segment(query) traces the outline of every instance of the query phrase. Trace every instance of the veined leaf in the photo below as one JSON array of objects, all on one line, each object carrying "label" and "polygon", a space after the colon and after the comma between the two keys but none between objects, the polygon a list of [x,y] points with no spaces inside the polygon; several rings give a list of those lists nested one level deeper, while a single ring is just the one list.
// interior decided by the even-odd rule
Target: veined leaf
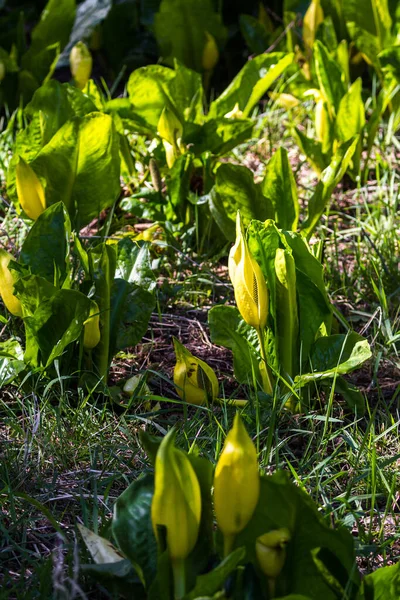
[{"label": "veined leaf", "polygon": [[341,77],[341,73],[336,61],[331,57],[323,44],[318,39],[314,45],[314,52],[315,68],[320,89],[328,105],[329,114],[336,114],[339,107],[339,103],[345,92],[344,86]]},{"label": "veined leaf", "polygon": [[281,365],[283,377],[289,377],[291,380],[298,371],[299,345],[299,323],[296,290],[296,270],[295,263],[290,251],[278,248],[275,257],[276,289],[275,287],[276,300],[275,337],[277,347],[279,364]]},{"label": "veined leaf", "polygon": [[253,108],[266,92],[268,89],[293,61],[293,54],[275,53],[260,55],[249,61],[245,65],[242,69],[220,96],[210,106],[209,117],[212,118],[224,116],[233,110],[236,104],[243,113],[243,116],[248,116]]},{"label": "veined leaf", "polygon": [[287,151],[281,147],[276,152],[268,162],[261,188],[264,195],[270,202],[274,208],[275,213],[274,219],[279,227],[285,230],[296,230],[299,216],[299,207],[296,184],[290,163],[289,162]]},{"label": "veined leaf", "polygon": [[336,133],[338,138],[343,142],[347,141],[360,133],[365,124],[365,112],[361,94],[362,90],[362,81],[359,77],[350,87],[346,93],[342,98],[339,105],[336,121]]}]

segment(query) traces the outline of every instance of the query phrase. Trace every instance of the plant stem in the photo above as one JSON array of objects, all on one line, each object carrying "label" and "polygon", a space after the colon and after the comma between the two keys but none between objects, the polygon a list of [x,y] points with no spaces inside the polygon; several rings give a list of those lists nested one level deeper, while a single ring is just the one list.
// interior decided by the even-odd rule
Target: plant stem
[{"label": "plant stem", "polygon": [[186,590],[185,571],[185,564],[183,559],[176,559],[171,561],[172,563],[172,567],[174,583],[174,596],[175,600],[181,600],[185,595]]},{"label": "plant stem", "polygon": [[265,367],[265,377],[263,377],[263,372],[261,373],[263,381],[263,387],[265,392],[273,396],[273,388],[271,376],[268,365],[266,357],[266,353],[265,346],[263,331],[262,329],[256,329],[259,340],[260,346],[261,357]]},{"label": "plant stem", "polygon": [[223,537],[224,543],[223,554],[225,559],[230,553],[231,553],[235,537],[233,534],[229,534],[231,535],[224,535],[224,539]]}]

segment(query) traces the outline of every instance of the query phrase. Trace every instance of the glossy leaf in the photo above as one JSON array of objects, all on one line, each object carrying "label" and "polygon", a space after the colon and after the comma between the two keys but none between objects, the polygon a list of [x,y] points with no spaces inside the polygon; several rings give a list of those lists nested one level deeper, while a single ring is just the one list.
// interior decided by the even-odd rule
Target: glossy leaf
[{"label": "glossy leaf", "polygon": [[295,262],[290,251],[278,248],[276,252],[275,259],[276,289],[275,287],[276,300],[275,336],[279,361],[282,371],[282,376],[292,379],[298,371],[299,325],[299,321],[296,291],[296,271]]},{"label": "glossy leaf", "polygon": [[243,221],[246,226],[252,219],[264,220],[270,218],[274,215],[271,203],[263,194],[259,186],[254,183],[253,173],[245,167],[227,163],[221,165],[217,171],[215,184],[212,190],[210,200],[210,210],[217,224],[227,239],[233,241],[236,234],[236,227],[235,227],[237,211],[239,210]]},{"label": "glossy leaf", "polygon": [[146,586],[149,586],[155,577],[157,565],[157,544],[154,535],[151,520],[151,506],[154,490],[153,476],[147,475],[133,482],[119,497],[115,505],[112,526],[112,530],[119,547],[132,562]]},{"label": "glossy leaf", "polygon": [[243,112],[243,116],[247,117],[253,108],[279,76],[283,73],[293,60],[293,54],[274,53],[260,55],[247,62],[245,65],[228,86],[216,100],[210,104],[209,118],[222,117],[234,109],[235,105]]},{"label": "glossy leaf", "polygon": [[97,113],[92,114],[66,122],[57,132],[30,165],[39,177],[46,181],[46,202],[48,206],[62,200],[67,208],[72,220],[80,227],[97,217],[102,210],[112,205],[120,193],[120,167],[118,135],[114,127],[112,119],[109,115]]},{"label": "glossy leaf", "polygon": [[244,558],[245,554],[244,548],[238,548],[230,554],[218,565],[208,573],[197,576],[195,587],[185,596],[185,600],[195,600],[201,598],[209,597],[219,591],[228,577],[236,568]]},{"label": "glossy leaf", "polygon": [[31,272],[44,278],[57,287],[62,285],[68,275],[70,268],[69,258],[71,229],[70,219],[63,203],[58,202],[45,210],[38,218],[29,232],[24,242],[20,256],[20,262],[30,268]]},{"label": "glossy leaf", "polygon": [[359,77],[350,87],[346,93],[342,98],[339,105],[336,121],[336,134],[340,141],[345,142],[352,138],[360,133],[365,124],[365,112],[361,94],[362,90],[362,81]]},{"label": "glossy leaf", "polygon": [[172,63],[173,58],[176,58],[186,66],[199,72],[203,72],[203,53],[207,39],[205,32],[210,34],[222,45],[226,36],[226,31],[219,14],[215,10],[211,0],[162,0],[159,9],[154,18],[154,29],[160,53],[166,61]]},{"label": "glossy leaf", "polygon": [[323,172],[320,180],[313,195],[308,204],[308,217],[302,224],[302,228],[309,239],[319,220],[325,210],[334,189],[345,173],[349,165],[357,146],[358,138],[352,138],[340,145],[333,158],[330,164]]},{"label": "glossy leaf", "polygon": [[270,202],[274,209],[274,219],[277,224],[277,226],[285,230],[296,230],[299,216],[299,207],[296,184],[289,160],[287,151],[283,148],[279,148],[268,162],[261,188],[264,195]]},{"label": "glossy leaf", "polygon": [[229,306],[214,306],[209,312],[208,321],[210,329],[210,336],[213,343],[221,345],[233,351],[233,362],[235,377],[241,383],[252,383],[254,372],[257,381],[261,382],[261,376],[259,370],[259,359],[253,347],[257,344],[255,330],[244,322],[236,308]]},{"label": "glossy leaf", "polygon": [[354,332],[347,334],[337,334],[318,338],[313,347],[310,354],[310,362],[313,372],[307,374],[301,375],[296,379],[300,385],[323,378],[331,378],[337,375],[342,375],[350,372],[361,365],[372,356],[369,344],[366,339]]},{"label": "glossy leaf", "polygon": [[327,50],[321,42],[317,40],[314,45],[313,52],[314,52],[315,68],[318,80],[319,86],[325,100],[327,101],[330,114],[335,114],[338,110],[340,101],[345,92],[344,86],[341,77],[341,73],[336,61],[330,56]]},{"label": "glossy leaf", "polygon": [[154,294],[141,287],[134,283],[130,283],[121,279],[115,279],[112,286],[111,299],[110,325],[109,360],[111,361],[112,356],[118,351],[134,346],[138,343],[146,332],[151,314],[155,307],[155,299]]}]

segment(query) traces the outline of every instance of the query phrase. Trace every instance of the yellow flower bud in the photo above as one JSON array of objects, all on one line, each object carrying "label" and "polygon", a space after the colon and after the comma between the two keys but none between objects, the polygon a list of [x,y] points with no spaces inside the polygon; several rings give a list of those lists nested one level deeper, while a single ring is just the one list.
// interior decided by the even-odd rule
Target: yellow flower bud
[{"label": "yellow flower bud", "polygon": [[44,191],[43,186],[36,174],[27,162],[20,156],[16,168],[16,186],[18,198],[21,206],[27,216],[35,221],[46,208],[45,194]]},{"label": "yellow flower bud", "polygon": [[78,88],[83,90],[90,78],[92,70],[92,56],[86,45],[82,42],[78,42],[72,49],[69,56],[71,73]]},{"label": "yellow flower bud", "polygon": [[195,472],[186,454],[174,446],[175,431],[171,430],[164,438],[158,450],[155,465],[155,489],[151,509],[151,516],[154,533],[160,543],[160,535],[159,526],[164,526],[166,530],[166,542],[170,558],[173,562],[185,559],[193,549],[198,537],[201,515],[201,497],[200,486]]},{"label": "yellow flower bud", "polygon": [[236,226],[236,241],[230,252],[228,264],[230,277],[234,288],[236,304],[243,319],[250,325],[254,327],[258,330],[262,330],[266,325],[268,310],[268,290],[266,284],[265,279],[260,267],[250,252],[243,231],[239,212],[238,211]]},{"label": "yellow flower bud", "polygon": [[174,337],[174,347],[177,361],[174,370],[173,378],[177,392],[181,399],[196,405],[202,405],[216,399],[219,392],[219,386],[217,378],[212,368],[208,366],[205,362],[195,357]]},{"label": "yellow flower bud", "polygon": [[206,41],[203,49],[202,60],[202,66],[205,71],[210,71],[214,68],[217,63],[219,59],[219,52],[217,44],[215,39],[213,35],[206,31],[205,30]]},{"label": "yellow flower bud", "polygon": [[9,312],[15,316],[22,316],[23,312],[21,302],[13,293],[14,284],[18,278],[17,271],[8,269],[8,263],[14,258],[6,251],[2,249],[0,251],[0,294],[5,305]]},{"label": "yellow flower bud", "polygon": [[243,112],[241,111],[239,107],[239,103],[236,103],[231,111],[227,112],[224,116],[224,118],[242,118],[243,116]]},{"label": "yellow flower bud", "polygon": [[276,579],[283,568],[286,556],[286,546],[290,539],[290,532],[285,528],[271,531],[257,538],[256,543],[256,554],[261,569],[266,576],[271,579]]},{"label": "yellow flower bud", "polygon": [[227,435],[222,453],[217,463],[214,478],[214,506],[218,526],[224,536],[225,554],[229,554],[234,536],[245,528],[253,514],[259,499],[260,487],[256,449],[243,424],[238,413],[235,417],[233,427]]},{"label": "yellow flower bud", "polygon": [[177,157],[184,152],[185,149],[182,143],[183,127],[181,123],[173,111],[166,107],[165,107],[162,112],[157,126],[158,134],[162,139],[166,154],[167,164],[170,169],[172,167]]},{"label": "yellow flower bud", "polygon": [[88,349],[92,349],[96,347],[100,341],[101,337],[99,325],[99,308],[96,302],[92,300],[90,308],[89,316],[84,323],[84,335],[83,344],[84,348]]}]

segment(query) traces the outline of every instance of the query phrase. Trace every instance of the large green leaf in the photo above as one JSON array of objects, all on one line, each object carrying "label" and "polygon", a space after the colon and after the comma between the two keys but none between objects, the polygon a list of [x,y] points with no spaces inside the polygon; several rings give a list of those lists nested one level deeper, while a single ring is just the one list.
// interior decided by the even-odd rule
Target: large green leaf
[{"label": "large green leaf", "polygon": [[249,115],[252,109],[259,101],[273,83],[286,69],[293,62],[293,54],[275,53],[266,54],[260,55],[247,62],[243,68],[219,97],[210,106],[209,117],[222,117],[233,110],[237,104],[240,111],[243,111],[245,118]]},{"label": "large green leaf", "polygon": [[120,192],[120,166],[118,134],[109,115],[98,113],[92,113],[81,118],[76,118],[64,124],[41,151],[30,165],[38,176],[46,182],[45,192],[46,202],[48,206],[62,200],[66,206],[75,225],[80,228],[98,216],[101,211],[113,204]]},{"label": "large green leaf", "polygon": [[243,222],[247,225],[252,219],[265,220],[269,218],[273,218],[274,212],[271,203],[263,194],[259,185],[254,183],[253,173],[247,167],[226,163],[220,166],[217,171],[215,184],[211,192],[210,199],[210,209],[213,216],[219,227],[227,239],[233,241],[235,238],[235,224],[237,211],[240,210],[241,215]]},{"label": "large green leaf", "polygon": [[95,291],[93,298],[97,303],[100,315],[99,322],[101,337],[99,344],[93,349],[94,361],[99,376],[106,379],[110,362],[112,357],[110,349],[112,336],[115,336],[117,332],[111,325],[111,316],[112,304],[111,297],[116,267],[116,253],[113,247],[104,243],[100,243],[88,252],[90,276],[94,285]]},{"label": "large green leaf", "polygon": [[337,334],[329,336],[324,336],[317,339],[310,353],[310,361],[313,371],[307,374],[301,375],[295,380],[301,385],[323,378],[331,378],[337,375],[342,375],[350,372],[358,367],[372,356],[369,344],[367,340],[355,332],[351,332],[347,334]]},{"label": "large green leaf", "polygon": [[186,153],[176,159],[172,167],[169,171],[167,178],[167,183],[170,201],[176,216],[183,222],[185,219],[190,187],[190,183],[194,168],[194,156],[190,153]]},{"label": "large green leaf", "polygon": [[282,376],[291,379],[298,373],[299,353],[299,321],[297,300],[296,293],[296,269],[294,260],[291,251],[278,248],[275,257],[275,265],[276,285],[275,290],[276,296],[275,303],[276,307],[275,330],[275,337],[279,362],[282,372]]},{"label": "large green leaf", "polygon": [[219,45],[223,46],[226,36],[226,30],[222,23],[220,15],[215,10],[211,0],[162,0],[158,12],[155,16],[154,25],[155,34],[161,55],[165,61],[172,63],[172,59],[176,58],[188,67],[199,72],[203,72],[203,53],[207,40],[206,32],[212,35]]},{"label": "large green leaf", "polygon": [[244,548],[238,548],[230,554],[219,564],[206,574],[197,577],[195,586],[189,593],[184,596],[184,600],[198,600],[201,598],[208,598],[220,590],[229,576],[236,568],[244,558],[245,554]]},{"label": "large green leaf", "polygon": [[140,244],[134,242],[128,238],[124,238],[118,242],[117,249],[117,259],[115,276],[124,280],[130,283],[134,283],[150,292],[154,291],[156,285],[156,281],[151,267],[150,244],[145,242]]},{"label": "large green leaf", "polygon": [[20,262],[29,267],[32,273],[40,276],[46,279],[57,287],[61,286],[69,273],[70,267],[69,260],[71,229],[70,219],[63,203],[58,202],[45,210],[38,218],[29,232],[27,237],[24,242],[20,256]]},{"label": "large green leaf", "polygon": [[324,97],[328,104],[328,110],[331,115],[336,113],[339,107],[339,103],[345,92],[344,85],[341,78],[341,71],[336,61],[332,58],[323,44],[318,39],[314,45],[313,52],[314,54],[315,68],[320,89]]},{"label": "large green leaf", "polygon": [[210,336],[213,343],[221,345],[233,351],[233,362],[235,378],[241,383],[252,383],[253,373],[258,381],[261,382],[261,377],[259,369],[259,358],[254,349],[256,341],[256,337],[255,330],[246,324],[241,317],[239,312],[235,307],[229,306],[215,306],[208,312],[208,320],[210,331]]},{"label": "large green leaf", "polygon": [[[75,0],[49,0],[41,15],[40,21],[34,28],[31,35],[32,41],[30,48],[22,58],[22,68],[33,72],[36,77],[43,68],[43,54],[49,46],[58,44],[57,56],[67,43],[71,32],[75,17],[76,7]],[[41,76],[39,81],[44,80]],[[49,70],[46,65],[45,69]],[[40,60],[37,59],[41,56]]]},{"label": "large green leaf", "polygon": [[365,576],[363,580],[362,595],[360,600],[397,600],[400,596],[400,562],[397,562],[397,564],[390,566],[378,568],[373,572]]},{"label": "large green leaf", "polygon": [[192,144],[192,151],[197,155],[208,152],[218,155],[224,154],[228,152],[251,137],[254,125],[253,121],[249,119],[216,118],[218,119],[210,119],[201,125],[193,123],[185,124],[183,139],[184,144]]},{"label": "large green leaf", "polygon": [[29,117],[33,118],[40,115],[40,124],[42,136],[42,145],[46,145],[57,131],[69,120],[76,116],[81,117],[88,113],[96,111],[96,107],[90,98],[77,88],[68,84],[62,84],[55,80],[50,80],[40,87],[35,93],[31,101],[25,108],[25,112]]},{"label": "large green leaf", "polygon": [[365,122],[365,112],[361,94],[362,90],[362,81],[359,77],[350,87],[341,100],[339,106],[335,125],[336,129],[336,134],[340,141],[345,142],[351,138],[359,134],[364,126]]},{"label": "large green leaf", "polygon": [[4,342],[0,342],[0,389],[4,386],[12,382],[18,375],[21,372],[25,369],[24,354],[20,344],[15,338],[10,338]]},{"label": "large green leaf", "polygon": [[115,279],[113,283],[111,300],[109,362],[116,352],[136,345],[147,331],[149,321],[151,314],[155,307],[155,299],[154,294],[136,284],[120,279]]},{"label": "large green leaf", "polygon": [[314,599],[337,600],[337,596],[320,575],[311,552],[316,548],[326,549],[336,556],[347,584],[348,598],[353,598],[359,586],[359,576],[356,566],[353,537],[345,528],[331,529],[319,513],[317,507],[303,490],[289,481],[285,473],[280,472],[270,477],[261,477],[260,499],[252,518],[244,530],[236,536],[235,547],[246,546],[247,557],[258,568],[255,552],[255,539],[262,534],[280,528],[287,528],[292,536],[287,546],[286,560],[282,571],[276,581],[276,597],[291,594],[301,594]]},{"label": "large green leaf", "polygon": [[357,146],[358,137],[349,140],[341,144],[338,148],[329,166],[323,172],[315,191],[308,204],[308,218],[302,223],[301,227],[309,239],[319,220],[325,210],[334,189],[344,175],[349,165]]},{"label": "large green leaf", "polygon": [[84,564],[80,566],[83,574],[91,576],[94,580],[98,582],[111,592],[115,598],[124,598],[128,600],[133,597],[137,600],[147,600],[148,596],[132,565],[131,560],[125,559],[118,562],[95,564]]},{"label": "large green leaf", "polygon": [[[58,290],[48,282],[40,277],[34,275],[20,278],[15,285],[15,291],[22,304],[30,314],[24,318],[27,340],[27,346],[25,359],[35,363],[37,359],[44,366],[50,365],[53,360],[61,355],[69,344],[78,339],[81,334],[84,322],[88,317],[90,309],[90,300],[83,294],[77,291],[64,289]],[[28,347],[30,342],[33,347]]]},{"label": "large green leaf", "polygon": [[329,157],[322,151],[322,143],[319,141],[308,137],[298,128],[296,128],[294,133],[300,149],[306,156],[314,170],[319,174],[326,168],[329,162]]},{"label": "large green leaf", "polygon": [[275,153],[267,164],[264,179],[262,183],[262,191],[265,197],[267,197],[274,208],[275,215],[274,219],[277,224],[277,226],[285,230],[296,230],[299,214],[299,207],[296,184],[289,160],[287,151],[281,146]]},{"label": "large green leaf", "polygon": [[112,525],[112,530],[119,547],[125,555],[131,560],[145,584],[149,586],[155,577],[157,566],[157,545],[151,522],[151,506],[154,490],[153,475],[145,475],[132,483],[119,497],[115,504]]}]

